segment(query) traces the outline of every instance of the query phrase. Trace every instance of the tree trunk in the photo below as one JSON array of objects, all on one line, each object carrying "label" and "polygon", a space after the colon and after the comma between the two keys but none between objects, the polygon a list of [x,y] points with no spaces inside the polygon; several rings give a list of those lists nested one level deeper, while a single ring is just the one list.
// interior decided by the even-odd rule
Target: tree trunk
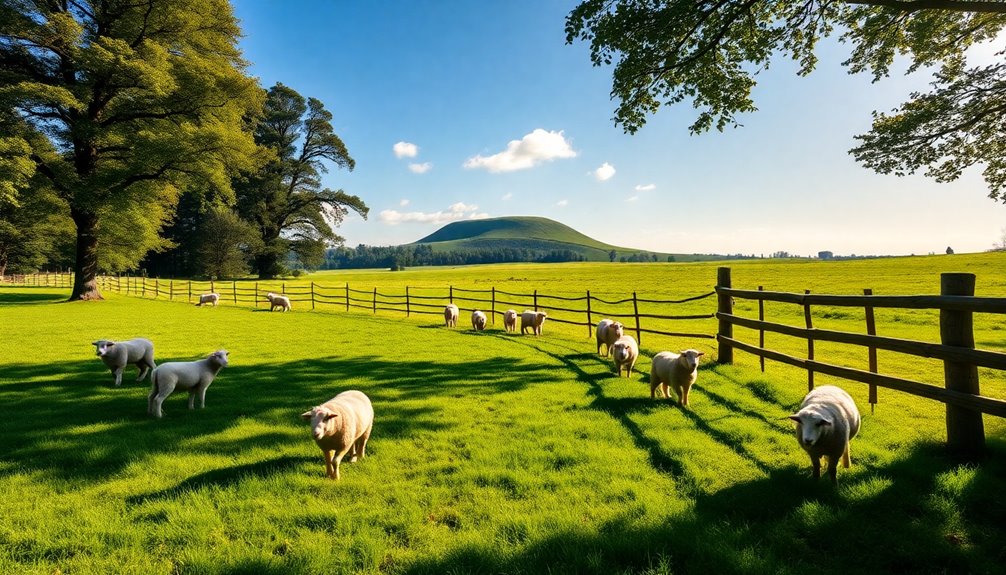
[{"label": "tree trunk", "polygon": [[74,264],[74,285],[69,301],[84,300],[99,300],[103,299],[98,288],[96,277],[98,272],[98,251],[97,246],[98,216],[92,212],[76,209],[71,209],[71,215],[76,225],[77,232],[76,245],[76,256]]}]

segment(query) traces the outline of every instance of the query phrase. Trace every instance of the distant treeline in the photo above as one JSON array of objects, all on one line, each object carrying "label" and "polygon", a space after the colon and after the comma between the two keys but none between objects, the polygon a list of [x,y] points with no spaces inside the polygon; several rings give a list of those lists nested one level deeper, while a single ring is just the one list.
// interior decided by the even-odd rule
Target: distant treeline
[{"label": "distant treeline", "polygon": [[385,267],[395,269],[414,266],[530,262],[539,262],[543,263],[585,261],[586,257],[570,249],[545,250],[533,250],[509,247],[489,248],[478,248],[454,251],[434,251],[431,245],[425,244],[390,246],[368,246],[360,244],[355,248],[343,247],[326,250],[326,258],[320,269],[352,269]]}]

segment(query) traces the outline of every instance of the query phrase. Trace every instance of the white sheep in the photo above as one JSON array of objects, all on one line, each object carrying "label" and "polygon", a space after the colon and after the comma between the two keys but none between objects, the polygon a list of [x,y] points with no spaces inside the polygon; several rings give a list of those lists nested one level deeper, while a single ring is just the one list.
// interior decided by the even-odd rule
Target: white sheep
[{"label": "white sheep", "polygon": [[530,311],[524,310],[521,315],[521,331],[522,335],[526,333],[526,329],[531,328],[534,335],[538,336],[542,334],[542,325],[547,316],[547,312]]},{"label": "white sheep", "polygon": [[455,327],[457,323],[459,315],[459,309],[457,305],[452,303],[445,306],[444,310],[444,314],[445,322],[447,327]]},{"label": "white sheep", "polygon": [[504,327],[507,332],[516,332],[517,312],[512,309],[508,309],[504,314]]},{"label": "white sheep", "polygon": [[638,345],[635,339],[629,335],[623,335],[612,344],[611,349],[617,376],[621,378],[622,368],[624,367],[626,371],[626,377],[631,377],[631,373],[638,356]]},{"label": "white sheep", "polygon": [[686,407],[689,403],[689,390],[696,380],[699,359],[705,353],[692,349],[687,349],[677,354],[667,351],[660,352],[654,356],[651,363],[650,382],[650,389],[651,399],[655,399],[655,391],[660,386],[663,398],[669,398],[669,387],[673,389],[681,405]]},{"label": "white sheep", "polygon": [[128,341],[118,342],[107,340],[98,340],[91,343],[96,347],[96,354],[111,371],[114,376],[114,385],[117,387],[121,385],[122,373],[125,367],[130,364],[135,364],[139,370],[136,382],[142,381],[150,370],[155,368],[153,344],[150,340],[143,338],[135,338]]},{"label": "white sheep", "polygon": [[199,306],[209,303],[216,306],[220,298],[220,293],[207,293],[199,296],[199,302],[194,305]]},{"label": "white sheep", "polygon": [[485,329],[487,322],[487,318],[484,312],[478,310],[474,310],[472,314],[471,320],[473,329],[477,331],[481,331]]},{"label": "white sheep", "polygon": [[278,306],[283,312],[292,310],[291,300],[287,297],[288,296],[276,294],[270,292],[265,294],[265,298],[270,302],[270,311],[274,311]]},{"label": "white sheep", "polygon": [[163,363],[154,370],[151,376],[152,386],[148,399],[148,414],[159,418],[163,417],[162,408],[163,401],[174,392],[176,388],[189,391],[188,409],[194,409],[194,401],[197,393],[199,397],[200,408],[204,408],[206,391],[220,370],[228,365],[228,352],[224,350],[218,350],[202,360],[190,362],[173,362]]},{"label": "white sheep", "polygon": [[327,477],[338,480],[340,477],[340,464],[346,453],[350,455],[350,463],[366,456],[366,445],[372,431],[374,416],[372,404],[365,394],[356,390],[349,390],[338,394],[327,402],[301,414],[302,419],[311,422],[312,436],[322,451]]},{"label": "white sheep", "polygon": [[788,417],[797,424],[795,430],[797,440],[810,457],[813,468],[813,479],[819,479],[821,466],[820,460],[822,456],[828,459],[828,473],[832,483],[837,484],[837,465],[840,457],[844,468],[851,466],[850,442],[858,433],[861,423],[860,414],[851,396],[839,387],[825,385],[816,388],[805,396],[798,411]]},{"label": "white sheep", "polygon": [[604,357],[608,357],[612,345],[616,340],[624,335],[624,327],[622,323],[608,319],[602,319],[597,325],[595,335],[596,335],[597,349],[598,354],[600,354],[602,345],[606,346]]}]

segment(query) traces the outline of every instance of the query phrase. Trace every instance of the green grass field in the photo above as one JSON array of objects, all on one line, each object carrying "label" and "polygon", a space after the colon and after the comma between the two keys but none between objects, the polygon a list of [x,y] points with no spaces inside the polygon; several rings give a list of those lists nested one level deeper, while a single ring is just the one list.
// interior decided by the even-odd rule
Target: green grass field
[{"label": "green grass field", "polygon": [[[0,573],[700,573],[765,573],[1000,572],[1006,561],[1006,424],[986,416],[990,455],[978,464],[956,462],[943,454],[944,412],[942,405],[884,389],[872,415],[861,383],[838,382],[855,396],[865,417],[861,434],[853,443],[853,468],[839,471],[839,488],[809,478],[809,464],[785,419],[806,392],[806,374],[771,362],[763,375],[756,359],[739,352],[736,365],[703,364],[689,410],[648,398],[648,357],[642,357],[632,378],[616,378],[583,329],[546,323],[544,337],[506,335],[499,324],[483,333],[444,328],[438,318],[337,311],[270,313],[225,303],[214,309],[111,294],[101,303],[64,303],[65,289],[0,287],[0,322],[8,338],[0,356],[0,442]],[[383,289],[463,287],[578,294],[589,288],[598,294],[682,297],[707,291],[715,282],[715,264],[560,264],[324,273],[297,281]],[[1006,256],[985,254],[846,262],[747,262],[732,264],[735,287],[827,293],[938,293],[940,271],[970,271],[978,274],[978,295],[1006,296]],[[184,395],[168,398],[160,422],[145,415],[148,383],[134,384],[130,367],[120,389],[94,354],[93,339],[147,336],[155,342],[158,362],[195,359],[224,346],[232,359],[207,392],[207,409],[188,412]],[[377,422],[365,461],[343,465],[340,483],[325,479],[321,457],[298,414],[348,388],[363,390],[373,400]],[[878,310],[879,334],[928,340],[939,337],[932,312]],[[938,362],[881,353],[881,372],[934,383],[943,381]],[[862,311],[815,308],[815,325],[863,332]],[[976,316],[978,347],[1006,350],[1003,317]],[[644,336],[645,353],[693,345],[715,355],[709,341]],[[818,344],[819,359],[865,364],[865,350]],[[1006,399],[1003,373],[981,370],[984,394]],[[802,323],[800,307],[768,305],[769,320]],[[791,354],[805,353],[803,343],[779,336],[767,343]],[[739,302],[740,315],[757,314],[751,302]]]}]

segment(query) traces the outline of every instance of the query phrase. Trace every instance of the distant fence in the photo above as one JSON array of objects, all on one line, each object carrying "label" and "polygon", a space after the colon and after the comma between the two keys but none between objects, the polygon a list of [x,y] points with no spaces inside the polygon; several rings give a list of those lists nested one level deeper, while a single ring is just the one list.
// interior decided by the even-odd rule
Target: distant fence
[{"label": "distant fence", "polygon": [[[941,275],[941,294],[916,296],[874,296],[869,289],[862,296],[805,294],[732,289],[730,268],[719,268],[716,289],[718,296],[718,355],[720,363],[732,363],[734,348],[760,357],[762,371],[766,358],[805,369],[808,375],[808,389],[813,389],[815,372],[864,383],[870,385],[870,404],[876,403],[876,386],[890,388],[945,403],[947,411],[947,441],[951,450],[962,455],[975,455],[983,452],[985,439],[982,413],[1006,418],[1006,401],[980,395],[978,365],[1006,371],[1006,353],[974,349],[973,312],[1006,314],[1006,298],[974,297],[975,278],[973,274],[945,273]],[[876,335],[873,308],[922,309],[940,309],[941,342],[937,344]],[[944,363],[944,388],[878,373],[877,349],[923,357],[941,359]],[[811,309],[813,305],[864,308],[867,334],[813,328]],[[815,361],[814,341],[826,341],[867,347],[869,371]],[[764,301],[792,303],[804,307],[804,327],[764,321]],[[765,348],[764,335],[768,331],[807,340],[807,358],[802,358]],[[757,320],[733,315],[733,305],[735,298],[758,301],[759,316]],[[733,335],[733,325],[759,330],[758,346],[736,340]]]},{"label": "distant fence", "polygon": [[11,274],[0,276],[0,285],[5,284],[44,287],[65,287],[69,288],[73,286],[73,274],[65,272],[43,272],[34,274]]}]

